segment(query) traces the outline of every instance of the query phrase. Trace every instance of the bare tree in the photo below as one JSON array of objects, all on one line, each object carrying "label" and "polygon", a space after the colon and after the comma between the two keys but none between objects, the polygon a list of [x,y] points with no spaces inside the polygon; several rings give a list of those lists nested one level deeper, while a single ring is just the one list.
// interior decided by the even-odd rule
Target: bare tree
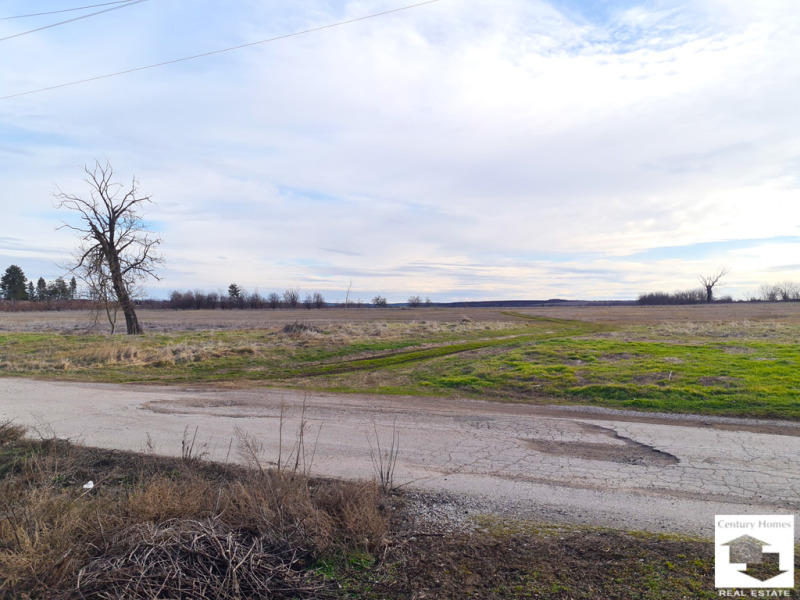
[{"label": "bare tree", "polygon": [[758,292],[758,299],[770,302],[774,302],[778,300],[779,294],[779,290],[776,285],[772,284],[765,284],[760,285]]},{"label": "bare tree", "polygon": [[283,295],[283,301],[285,305],[289,308],[297,308],[300,301],[300,294],[299,290],[286,289]]},{"label": "bare tree", "polygon": [[420,297],[415,295],[416,296],[410,296],[408,299],[408,306],[414,308],[419,307],[422,303],[422,301]]},{"label": "bare tree", "polygon": [[59,188],[55,195],[57,208],[64,208],[78,212],[80,222],[77,226],[64,222],[61,227],[74,230],[81,242],[69,270],[85,281],[95,280],[97,290],[107,289],[112,293],[125,317],[127,334],[141,334],[142,330],[137,317],[132,296],[132,289],[135,284],[150,277],[159,279],[157,269],[163,262],[163,258],[156,252],[161,240],[147,229],[140,211],[142,206],[152,202],[151,196],[139,194],[139,181],[134,176],[129,187],[114,181],[114,173],[109,161],[103,165],[96,160],[93,168],[83,167],[87,176],[84,181],[89,185],[89,198],[65,193]]},{"label": "bare tree", "polygon": [[718,285],[720,281],[729,271],[727,267],[720,267],[714,274],[707,276],[699,276],[699,280],[705,289],[707,303],[712,303],[713,299],[713,288]]},{"label": "bare tree", "polygon": [[267,303],[270,309],[274,309],[278,308],[281,304],[281,298],[279,294],[273,292],[268,295],[267,299]]}]

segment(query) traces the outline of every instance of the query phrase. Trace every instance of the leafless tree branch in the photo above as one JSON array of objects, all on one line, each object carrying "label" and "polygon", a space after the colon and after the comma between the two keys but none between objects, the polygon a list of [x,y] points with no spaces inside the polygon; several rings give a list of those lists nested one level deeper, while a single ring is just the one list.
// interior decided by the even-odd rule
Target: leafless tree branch
[{"label": "leafless tree branch", "polygon": [[134,176],[128,189],[113,180],[114,172],[110,163],[95,162],[94,168],[84,167],[89,193],[88,198],[67,193],[57,187],[54,194],[56,207],[72,211],[78,215],[79,224],[63,222],[59,229],[65,228],[75,232],[80,241],[70,268],[71,272],[84,281],[104,304],[113,329],[109,306],[113,303],[121,308],[125,317],[128,334],[142,334],[131,295],[134,284],[152,278],[159,279],[158,269],[163,263],[163,258],[157,251],[162,239],[151,234],[143,220],[141,207],[152,202],[151,196],[140,194],[138,179]]},{"label": "leafless tree branch", "polygon": [[721,279],[728,274],[729,270],[727,267],[719,267],[714,274],[706,276],[699,276],[699,280],[705,289],[706,293],[706,299],[707,303],[711,303],[713,300],[713,291],[714,287],[718,286]]}]

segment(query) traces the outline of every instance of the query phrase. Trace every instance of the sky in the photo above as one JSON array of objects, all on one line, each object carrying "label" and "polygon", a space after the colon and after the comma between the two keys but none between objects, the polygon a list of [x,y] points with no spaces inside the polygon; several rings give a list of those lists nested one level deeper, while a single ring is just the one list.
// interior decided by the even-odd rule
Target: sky
[{"label": "sky", "polygon": [[[728,268],[720,293],[748,299],[763,282],[800,281],[800,13],[795,0],[440,0],[371,18],[360,18],[410,6],[415,0],[310,0],[299,2],[149,0],[33,17],[10,17],[104,3],[109,0],[9,0],[0,7],[0,261],[0,271],[16,263],[31,280],[61,276],[77,241],[60,223],[76,217],[54,207],[54,191],[88,194],[83,167],[108,160],[122,184],[136,177],[155,203],[146,207],[146,224],[162,238],[161,280],[147,283],[143,294],[162,299],[173,290],[225,291],[232,282],[249,291],[322,293],[326,300],[370,299],[378,293],[397,303],[415,294],[436,301],[516,299],[635,299],[640,293],[698,288],[698,277]],[[238,50],[30,94],[18,94],[246,44]],[[107,12],[23,35],[17,34],[110,8]]]}]

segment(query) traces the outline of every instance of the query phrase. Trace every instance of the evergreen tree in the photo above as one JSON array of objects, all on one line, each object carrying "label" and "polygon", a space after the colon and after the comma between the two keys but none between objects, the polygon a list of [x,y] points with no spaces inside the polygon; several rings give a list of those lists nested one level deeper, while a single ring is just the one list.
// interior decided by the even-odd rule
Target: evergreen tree
[{"label": "evergreen tree", "polygon": [[49,299],[47,284],[44,278],[40,277],[37,282],[35,299],[39,301],[45,301]]},{"label": "evergreen tree", "polygon": [[6,269],[5,273],[0,280],[0,289],[4,298],[8,300],[28,300],[28,293],[26,284],[27,279],[20,267],[16,265],[11,265]]},{"label": "evergreen tree", "polygon": [[55,281],[48,285],[48,295],[51,300],[63,300],[68,299],[69,291],[67,284],[62,277],[57,277]]}]

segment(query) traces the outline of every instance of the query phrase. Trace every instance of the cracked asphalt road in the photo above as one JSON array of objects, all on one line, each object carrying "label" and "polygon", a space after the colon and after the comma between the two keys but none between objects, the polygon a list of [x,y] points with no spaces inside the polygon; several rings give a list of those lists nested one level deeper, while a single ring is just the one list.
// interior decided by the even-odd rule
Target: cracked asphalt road
[{"label": "cracked asphalt road", "polygon": [[149,437],[158,453],[179,455],[184,431],[197,432],[196,446],[215,460],[241,460],[236,450],[237,431],[247,433],[264,445],[264,461],[275,461],[282,428],[283,456],[292,451],[304,409],[307,459],[313,454],[312,472],[326,476],[374,477],[369,445],[376,448],[376,435],[384,449],[397,431],[400,446],[394,482],[408,488],[468,496],[478,510],[529,518],[712,537],[714,514],[794,514],[800,511],[800,424],[691,416],[658,415],[576,407],[536,406],[438,398],[333,394],[287,390],[217,390],[54,382],[0,378],[0,420],[9,419],[93,446],[143,451]]}]

